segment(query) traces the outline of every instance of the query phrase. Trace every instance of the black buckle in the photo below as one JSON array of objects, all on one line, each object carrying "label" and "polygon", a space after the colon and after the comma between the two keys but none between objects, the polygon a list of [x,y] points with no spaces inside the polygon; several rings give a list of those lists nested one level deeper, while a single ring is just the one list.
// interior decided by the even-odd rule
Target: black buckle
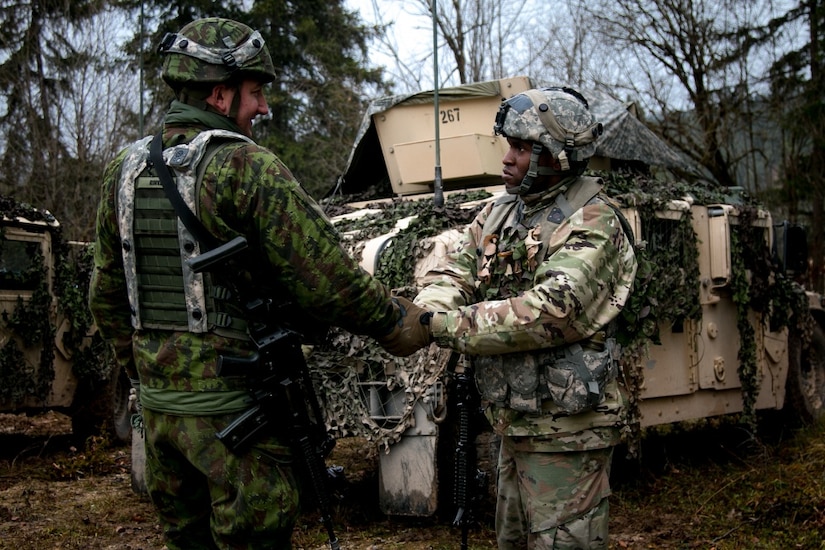
[{"label": "black buckle", "polygon": [[176,33],[166,33],[158,47],[157,50],[158,53],[162,54],[168,51],[174,44],[178,36]]},{"label": "black buckle", "polygon": [[238,67],[236,60],[231,53],[227,52],[228,53],[223,54],[222,59],[225,65],[234,70]]}]

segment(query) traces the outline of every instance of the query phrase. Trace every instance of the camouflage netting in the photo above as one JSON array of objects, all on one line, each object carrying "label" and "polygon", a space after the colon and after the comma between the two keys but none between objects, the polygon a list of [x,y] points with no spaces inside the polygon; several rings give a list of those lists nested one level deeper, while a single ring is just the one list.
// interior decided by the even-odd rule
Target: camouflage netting
[{"label": "camouflage netting", "polygon": [[388,450],[393,443],[397,442],[406,430],[415,425],[414,410],[416,403],[421,403],[433,420],[442,416],[444,403],[439,384],[445,370],[449,353],[434,346],[414,354],[408,358],[393,358],[373,342],[342,331],[334,331],[328,347],[314,350],[309,360],[319,386],[323,388],[322,397],[329,430],[334,437],[361,436],[373,442],[381,449]]},{"label": "camouflage netting", "polygon": [[[388,354],[372,340],[333,329],[324,345],[314,347],[309,363],[320,386],[329,429],[335,437],[360,436],[376,443],[379,448],[386,450],[409,428],[415,425],[415,405],[420,402],[428,415],[437,421],[443,413],[444,398],[440,383],[443,378],[450,352],[434,346],[418,352],[407,358],[397,358]],[[480,209],[482,204],[466,205],[492,197],[483,190],[449,195],[442,210],[436,211],[431,200],[406,200],[369,204],[365,208],[375,211],[369,215],[335,224],[351,254],[358,258],[368,240],[390,232],[399,220],[415,217],[405,228],[401,229],[383,253],[375,275],[392,288],[395,293],[411,298],[417,293],[414,283],[415,266],[429,253],[431,244],[428,238],[448,230],[468,224]]]}]

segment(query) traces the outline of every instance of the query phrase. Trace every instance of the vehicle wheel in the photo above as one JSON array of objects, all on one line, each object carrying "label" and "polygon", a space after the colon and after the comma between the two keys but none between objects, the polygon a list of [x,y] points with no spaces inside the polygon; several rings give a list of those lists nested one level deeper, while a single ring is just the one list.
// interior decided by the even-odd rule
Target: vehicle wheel
[{"label": "vehicle wheel", "polygon": [[106,435],[113,441],[124,443],[131,442],[131,416],[128,399],[131,386],[127,376],[118,369],[118,374],[112,373],[110,379],[90,384],[81,384],[77,390],[71,412],[73,433],[78,445],[84,444],[87,438],[94,435]]},{"label": "vehicle wheel", "polygon": [[77,446],[83,447],[89,437],[112,433],[112,424],[111,407],[113,391],[115,380],[109,380],[103,382],[88,384],[81,383],[77,388],[70,414],[72,422],[73,437]]},{"label": "vehicle wheel", "polygon": [[825,414],[825,331],[817,322],[813,328],[810,345],[807,349],[803,349],[801,338],[797,335],[792,335],[789,342],[789,367],[786,396],[786,408],[789,406],[797,418],[804,423],[812,423]]}]

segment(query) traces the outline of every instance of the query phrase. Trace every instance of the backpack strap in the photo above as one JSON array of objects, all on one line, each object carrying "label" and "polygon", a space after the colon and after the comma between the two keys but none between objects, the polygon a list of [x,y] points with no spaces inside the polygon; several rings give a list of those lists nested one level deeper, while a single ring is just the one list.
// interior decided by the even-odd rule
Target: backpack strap
[{"label": "backpack strap", "polygon": [[544,209],[546,214],[541,222],[540,241],[545,244],[540,251],[537,259],[539,263],[543,261],[548,252],[546,244],[549,240],[551,235],[563,221],[567,219],[577,211],[593,201],[602,189],[602,180],[594,177],[580,177],[582,181],[571,190],[557,195],[554,202]]}]

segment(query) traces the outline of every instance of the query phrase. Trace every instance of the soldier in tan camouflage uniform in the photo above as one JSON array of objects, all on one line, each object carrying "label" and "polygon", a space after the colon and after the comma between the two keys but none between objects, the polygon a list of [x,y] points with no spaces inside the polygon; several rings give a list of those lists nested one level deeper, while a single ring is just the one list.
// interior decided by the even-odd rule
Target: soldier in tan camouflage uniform
[{"label": "soldier in tan camouflage uniform", "polygon": [[637,267],[633,249],[618,212],[603,193],[600,179],[582,176],[602,129],[590,112],[586,100],[569,87],[525,91],[503,102],[495,121],[495,132],[506,137],[510,148],[503,159],[503,179],[508,193],[483,210],[469,226],[456,248],[428,276],[415,302],[434,313],[424,316],[424,328],[410,326],[410,341],[420,341],[427,324],[436,343],[471,357],[476,381],[494,430],[502,436],[497,487],[496,529],[499,549],[538,549],[608,548],[609,475],[613,446],[619,443],[624,404],[616,381],[618,352],[609,328],[628,298]]},{"label": "soldier in tan camouflage uniform", "polygon": [[164,119],[162,136],[163,162],[171,167],[180,195],[218,243],[244,236],[250,250],[245,259],[234,264],[232,273],[195,273],[185,261],[204,252],[204,245],[178,219],[149,158],[150,136],[127,148],[106,169],[97,219],[97,239],[90,305],[101,334],[114,344],[117,357],[138,388],[145,430],[147,487],[171,549],[288,549],[300,501],[288,442],[282,433],[264,434],[248,451],[233,455],[215,435],[253,405],[251,376],[221,376],[219,357],[252,358],[256,350],[248,335],[250,309],[240,299],[243,290],[271,306],[266,310],[294,328],[296,320],[306,317],[315,326],[337,325],[353,332],[377,337],[384,346],[402,355],[413,352],[396,338],[404,331],[403,306],[415,312],[417,307],[402,299],[392,300],[387,288],[364,272],[340,246],[338,236],[320,209],[274,154],[252,142],[252,119],[269,111],[262,87],[275,78],[275,70],[262,36],[245,25],[220,18],[196,20],[162,41],[163,77],[177,95]]}]

